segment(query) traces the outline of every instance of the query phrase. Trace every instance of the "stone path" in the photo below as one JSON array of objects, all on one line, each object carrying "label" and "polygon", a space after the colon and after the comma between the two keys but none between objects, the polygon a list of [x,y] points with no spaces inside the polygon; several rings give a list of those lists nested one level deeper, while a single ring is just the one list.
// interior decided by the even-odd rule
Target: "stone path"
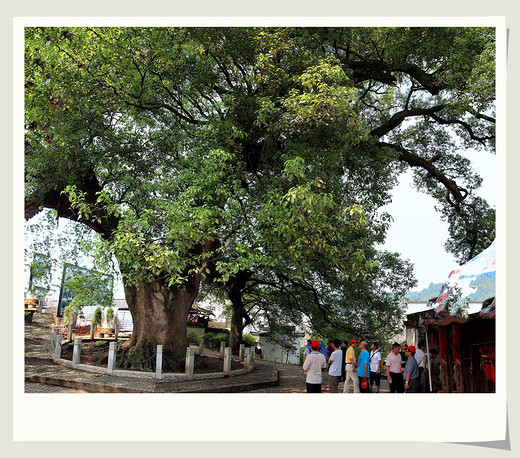
[{"label": "stone path", "polygon": [[[289,365],[278,363],[269,363],[279,371],[279,385],[277,386],[248,391],[251,393],[306,393],[306,387],[305,376],[301,367],[302,366]],[[389,393],[389,388],[386,379],[381,379],[381,393]],[[345,384],[341,382],[338,388],[341,394]],[[351,383],[350,390],[351,394],[353,391],[353,387]],[[325,373],[325,380],[327,379],[327,375]]]},{"label": "stone path", "polygon": [[[55,364],[52,360],[49,353],[44,351],[43,344],[49,337],[54,319],[51,313],[34,313],[33,324],[25,326],[25,393],[75,393],[96,392],[145,393],[162,392],[214,392],[281,393],[306,393],[305,377],[301,366],[289,365],[259,360],[255,360],[255,370],[245,375],[208,380],[202,380],[175,382],[131,377],[117,377],[104,374],[90,373]],[[389,392],[386,379],[381,379],[381,393]],[[341,394],[344,383],[340,383],[339,390]]]},{"label": "stone path", "polygon": [[60,386],[50,385],[42,383],[25,382],[25,393],[87,393],[87,391],[71,388],[64,387]]}]

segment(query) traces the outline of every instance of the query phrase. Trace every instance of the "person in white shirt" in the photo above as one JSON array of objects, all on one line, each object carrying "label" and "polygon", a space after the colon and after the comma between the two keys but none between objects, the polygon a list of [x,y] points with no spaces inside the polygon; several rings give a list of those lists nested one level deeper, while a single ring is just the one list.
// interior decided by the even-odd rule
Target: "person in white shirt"
[{"label": "person in white shirt", "polygon": [[322,370],[326,368],[327,363],[324,355],[319,352],[320,344],[316,339],[311,342],[311,353],[307,356],[303,365],[303,369],[306,374],[307,393],[321,393],[322,379]]},{"label": "person in white shirt", "polygon": [[426,386],[423,374],[426,367],[427,361],[427,356],[425,350],[426,345],[424,341],[420,341],[414,357],[418,364],[419,372],[419,381],[422,387]]},{"label": "person in white shirt", "polygon": [[343,353],[341,349],[340,350],[341,342],[339,339],[333,339],[332,344],[334,350],[331,354],[328,361],[330,365],[328,373],[329,385],[331,393],[338,393],[338,384],[342,374],[343,357]]},{"label": "person in white shirt", "polygon": [[421,341],[418,345],[418,348],[416,352],[415,356],[414,356],[418,364],[418,367],[424,369],[425,367],[426,359],[425,346],[425,342]]},{"label": "person in white shirt", "polygon": [[[369,374],[370,382],[370,391],[378,393],[380,392],[381,364],[382,357],[378,347],[378,343],[374,342],[371,344],[370,361],[370,376]],[[372,387],[375,383],[375,392]]]}]

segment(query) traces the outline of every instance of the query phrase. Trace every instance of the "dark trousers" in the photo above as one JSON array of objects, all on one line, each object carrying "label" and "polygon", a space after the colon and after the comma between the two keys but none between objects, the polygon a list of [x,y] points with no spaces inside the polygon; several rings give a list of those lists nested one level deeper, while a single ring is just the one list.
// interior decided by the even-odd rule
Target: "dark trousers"
[{"label": "dark trousers", "polygon": [[379,389],[380,385],[380,381],[381,375],[382,374],[374,372],[370,371],[370,377],[369,375],[370,381],[370,387],[371,387],[375,384]]},{"label": "dark trousers", "polygon": [[346,380],[346,370],[344,362],[345,362],[346,352],[346,348],[342,347],[341,349],[342,353],[342,362],[343,360],[341,376],[339,380],[341,382],[345,382]]},{"label": "dark trousers", "polygon": [[392,383],[390,383],[390,392],[393,393],[404,393],[404,383],[403,374],[401,373],[395,373],[391,372],[390,374]]},{"label": "dark trousers", "polygon": [[359,382],[359,387],[360,393],[370,393],[370,386],[368,383],[368,379],[367,382],[367,387],[363,389],[362,386],[362,382],[363,378],[362,376],[358,376]]},{"label": "dark trousers", "polygon": [[414,379],[410,379],[406,393],[416,393],[421,392],[421,386],[419,380],[419,378],[412,378]]},{"label": "dark trousers", "polygon": [[338,383],[341,377],[342,376],[334,376],[329,374],[328,377],[328,383],[330,388],[330,392],[333,393],[337,393],[338,391]]},{"label": "dark trousers", "polygon": [[322,386],[320,382],[320,384],[316,384],[306,383],[307,389],[307,393],[321,393],[321,388]]}]

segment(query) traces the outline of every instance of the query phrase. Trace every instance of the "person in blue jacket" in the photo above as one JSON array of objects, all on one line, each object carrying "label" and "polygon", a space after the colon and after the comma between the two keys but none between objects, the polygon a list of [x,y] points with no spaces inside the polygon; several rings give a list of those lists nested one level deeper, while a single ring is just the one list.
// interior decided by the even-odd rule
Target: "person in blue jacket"
[{"label": "person in blue jacket", "polygon": [[[326,359],[327,361],[329,357],[329,352],[325,346],[322,342],[319,342],[320,346],[319,347],[319,353],[323,354]],[[310,353],[311,351],[311,345],[309,342],[306,346],[307,351],[308,349],[307,353]]]}]

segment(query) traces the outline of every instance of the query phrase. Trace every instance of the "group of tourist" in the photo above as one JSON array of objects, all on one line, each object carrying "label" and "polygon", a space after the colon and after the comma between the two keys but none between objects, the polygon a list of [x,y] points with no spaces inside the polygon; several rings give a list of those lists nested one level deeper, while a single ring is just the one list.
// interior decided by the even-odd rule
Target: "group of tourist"
[{"label": "group of tourist", "polygon": [[[348,342],[335,339],[327,347],[317,340],[308,340],[304,352],[303,370],[306,374],[307,393],[320,393],[325,383],[322,373],[328,367],[328,388],[331,393],[337,393],[339,383],[344,382],[343,393],[349,393],[351,383],[354,393],[379,393],[382,367],[382,356],[377,342],[372,342],[368,351],[368,345],[366,341],[359,342],[353,338]],[[384,365],[391,393],[415,393],[423,391],[423,387],[429,386],[429,382],[426,378],[428,363],[424,342],[420,342],[417,349],[412,345],[408,346],[404,345],[401,352],[401,345],[397,343],[393,344]],[[438,369],[438,352],[435,348],[430,350],[431,373],[435,376]],[[360,354],[357,359],[355,350],[359,343]]]}]

